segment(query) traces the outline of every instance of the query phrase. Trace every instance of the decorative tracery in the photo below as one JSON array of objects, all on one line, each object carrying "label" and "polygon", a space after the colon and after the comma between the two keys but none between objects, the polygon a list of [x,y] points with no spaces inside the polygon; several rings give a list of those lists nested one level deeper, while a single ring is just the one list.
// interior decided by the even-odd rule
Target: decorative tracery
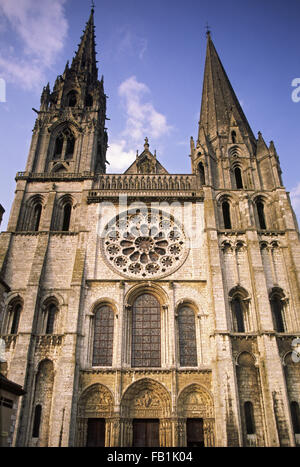
[{"label": "decorative tracery", "polygon": [[123,275],[136,278],[155,277],[170,274],[180,267],[183,263],[186,257],[188,251],[186,247],[187,239],[183,229],[173,217],[166,213],[157,211],[153,212],[129,211],[118,216],[111,221],[105,228],[102,245],[104,254],[110,266],[119,273]]}]

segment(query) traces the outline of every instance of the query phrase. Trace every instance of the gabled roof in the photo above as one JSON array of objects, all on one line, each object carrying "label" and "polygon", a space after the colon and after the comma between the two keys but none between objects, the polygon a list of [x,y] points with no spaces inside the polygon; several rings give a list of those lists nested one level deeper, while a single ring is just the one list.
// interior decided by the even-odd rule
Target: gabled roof
[{"label": "gabled roof", "polygon": [[136,160],[132,163],[130,167],[123,173],[125,174],[168,174],[168,172],[156,158],[156,152],[154,155],[150,152],[149,147],[148,138],[145,138],[144,151],[139,155],[137,154]]}]

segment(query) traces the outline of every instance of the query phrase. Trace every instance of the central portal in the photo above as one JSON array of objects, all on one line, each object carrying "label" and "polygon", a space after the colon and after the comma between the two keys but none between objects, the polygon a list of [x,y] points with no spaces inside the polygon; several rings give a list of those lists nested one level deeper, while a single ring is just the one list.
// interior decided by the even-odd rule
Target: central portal
[{"label": "central portal", "polygon": [[133,419],[133,447],[159,447],[159,419]]},{"label": "central portal", "polygon": [[196,419],[191,418],[193,419],[187,419],[187,425],[186,423],[187,433],[187,447],[204,447],[204,442],[203,423],[203,419]]}]

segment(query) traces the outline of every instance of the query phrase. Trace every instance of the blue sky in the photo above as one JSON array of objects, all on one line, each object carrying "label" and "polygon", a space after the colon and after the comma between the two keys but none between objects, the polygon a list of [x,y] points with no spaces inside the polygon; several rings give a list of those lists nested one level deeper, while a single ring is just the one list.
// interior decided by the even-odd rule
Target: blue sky
[{"label": "blue sky", "polygon": [[[95,14],[99,75],[104,75],[105,92],[109,96],[107,114],[110,119],[107,123],[110,147],[107,158],[111,162],[108,172],[122,172],[131,164],[137,150],[142,151],[145,137],[149,138],[150,150],[157,149],[157,157],[170,173],[190,173],[189,142],[192,135],[196,140],[201,100],[206,44],[206,23],[210,25],[213,41],[254,133],[261,131],[266,142],[274,140],[280,159],[285,187],[290,192],[295,210],[300,220],[300,133],[299,129],[300,103],[292,101],[292,81],[300,76],[300,52],[299,48],[300,14],[300,0],[243,0],[202,0],[112,0],[108,1],[96,0]],[[32,108],[39,108],[40,97],[43,86],[49,81],[52,88],[58,74],[62,74],[67,60],[72,60],[90,12],[90,0],[0,0],[0,78],[6,82],[6,102],[0,102],[0,128],[1,146],[0,169],[0,203],[7,209],[1,229],[5,230],[14,193],[16,171],[24,171],[35,118]]]}]

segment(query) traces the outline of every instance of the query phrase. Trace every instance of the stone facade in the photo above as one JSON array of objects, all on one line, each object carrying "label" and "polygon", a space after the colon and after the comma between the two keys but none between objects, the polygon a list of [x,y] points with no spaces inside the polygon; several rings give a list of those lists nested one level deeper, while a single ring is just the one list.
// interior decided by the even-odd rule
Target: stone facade
[{"label": "stone facade", "polygon": [[[142,152],[124,174],[106,174],[106,96],[97,75],[93,15],[93,10],[75,57],[51,91],[48,85],[43,91],[40,109],[34,130],[26,170],[17,174],[17,188],[7,230],[0,236],[0,269],[11,290],[6,298],[0,333],[6,344],[8,376],[27,391],[17,413],[17,427],[13,442],[15,446],[84,446],[88,445],[123,446],[140,445],[136,433],[137,420],[154,430],[149,445],[172,446],[295,446],[299,441],[297,422],[300,400],[299,367],[293,345],[300,333],[299,297],[300,255],[299,232],[288,195],[282,184],[279,160],[273,143],[267,148],[261,134],[255,138],[228,80],[209,34],[198,140],[191,139],[192,174],[169,174],[152,153],[147,137]],[[189,428],[199,426],[198,438]]]}]

